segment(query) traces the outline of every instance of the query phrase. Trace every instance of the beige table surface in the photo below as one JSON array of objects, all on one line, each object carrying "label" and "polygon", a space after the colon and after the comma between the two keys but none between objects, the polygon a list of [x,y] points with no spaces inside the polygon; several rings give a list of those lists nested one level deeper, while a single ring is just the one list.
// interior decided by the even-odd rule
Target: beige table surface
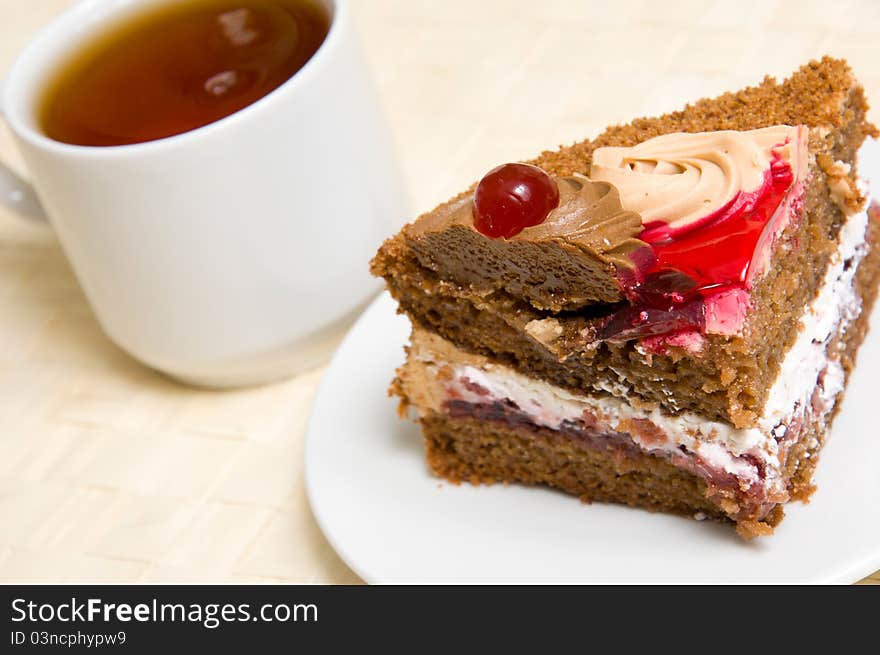
[{"label": "beige table surface", "polygon": [[[358,583],[358,579],[331,550],[312,518],[304,492],[302,457],[304,428],[321,369],[275,385],[245,391],[217,393],[187,389],[133,362],[103,336],[49,227],[26,223],[0,209],[0,581]],[[356,18],[395,136],[416,210],[427,210],[500,162],[524,158],[597,132],[603,125],[675,108],[685,101],[758,81],[766,73],[782,76],[810,58],[827,52],[848,57],[880,110],[880,1],[759,1],[589,2],[573,0],[353,0]],[[35,31],[70,4],[71,0],[0,0],[0,76]],[[5,126],[0,126],[0,158],[22,168]],[[880,571],[865,582],[880,583]]]}]

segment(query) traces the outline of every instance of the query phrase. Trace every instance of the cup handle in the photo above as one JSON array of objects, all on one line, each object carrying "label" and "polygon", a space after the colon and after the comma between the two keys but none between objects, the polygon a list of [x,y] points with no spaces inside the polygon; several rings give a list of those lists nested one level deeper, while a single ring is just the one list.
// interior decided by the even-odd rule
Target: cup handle
[{"label": "cup handle", "polygon": [[[46,214],[32,186],[23,179],[4,163],[0,160],[0,205],[8,208],[23,218],[38,221],[47,221]],[[3,80],[0,80],[0,118],[4,115],[2,102],[3,94]]]}]

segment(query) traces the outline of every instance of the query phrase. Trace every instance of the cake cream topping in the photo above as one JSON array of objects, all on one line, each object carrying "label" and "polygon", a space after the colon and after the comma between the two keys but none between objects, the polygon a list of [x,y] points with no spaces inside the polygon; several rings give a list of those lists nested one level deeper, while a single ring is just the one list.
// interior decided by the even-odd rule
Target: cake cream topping
[{"label": "cake cream topping", "polygon": [[633,267],[632,254],[646,245],[635,237],[641,231],[642,221],[636,213],[623,207],[617,191],[611,184],[588,179],[580,174],[569,177],[557,178],[560,200],[558,207],[552,211],[542,223],[527,228],[514,239],[541,241],[556,239],[565,241],[595,255],[605,261],[620,267]]},{"label": "cake cream topping", "polygon": [[779,125],[750,131],[724,131],[700,133],[674,133],[656,137],[631,147],[598,148],[593,155],[592,177],[606,180],[618,189],[622,206],[642,215],[643,229],[638,238],[650,245],[652,257],[634,278],[620,278],[630,306],[619,309],[598,327],[596,337],[605,341],[640,340],[639,348],[663,354],[669,346],[683,347],[692,352],[700,351],[704,334],[737,334],[742,328],[754,282],[765,273],[776,240],[801,211],[807,175],[807,127]]},{"label": "cake cream topping", "polygon": [[[559,203],[540,224],[526,227],[505,242],[533,242],[537,243],[564,242],[594,255],[603,261],[626,268],[635,266],[631,256],[636,251],[647,246],[637,238],[642,228],[642,222],[638,214],[623,208],[617,190],[606,182],[593,181],[578,174],[567,177],[554,177],[559,191]],[[436,232],[451,226],[474,227],[474,202],[467,196],[425,216],[407,229],[410,236],[417,237]]]},{"label": "cake cream topping", "polygon": [[665,223],[674,231],[691,227],[724,210],[740,192],[755,192],[765,183],[765,175],[775,159],[788,163],[796,173],[804,167],[806,130],[784,125],[778,125],[750,131],[721,131],[697,133],[675,133],[658,136],[631,147],[602,147],[594,151],[590,179],[609,182],[618,189],[623,207],[641,215],[644,224],[648,226],[658,221]]}]

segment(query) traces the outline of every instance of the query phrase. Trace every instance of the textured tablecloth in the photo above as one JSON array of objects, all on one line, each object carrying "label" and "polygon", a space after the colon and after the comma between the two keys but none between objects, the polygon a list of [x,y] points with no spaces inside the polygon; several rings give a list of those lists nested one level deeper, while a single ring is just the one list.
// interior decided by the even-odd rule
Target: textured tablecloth
[{"label": "textured tablecloth", "polygon": [[[223,393],[189,390],[133,362],[103,336],[49,227],[24,222],[0,209],[0,581],[191,582],[261,581],[347,583],[359,581],[331,550],[312,518],[304,492],[302,460],[304,428],[321,369],[274,386]],[[782,76],[812,57],[827,53],[848,57],[880,110],[880,1],[761,1],[589,2],[573,0],[353,0],[356,19],[391,123],[416,210],[428,210],[498,163],[530,157],[541,150],[590,136],[607,124],[674,109],[686,101],[759,81],[765,73]],[[0,76],[31,35],[71,2],[67,0],[0,0]],[[24,173],[5,126],[0,126],[0,157]],[[880,571],[866,581],[880,583]]]}]

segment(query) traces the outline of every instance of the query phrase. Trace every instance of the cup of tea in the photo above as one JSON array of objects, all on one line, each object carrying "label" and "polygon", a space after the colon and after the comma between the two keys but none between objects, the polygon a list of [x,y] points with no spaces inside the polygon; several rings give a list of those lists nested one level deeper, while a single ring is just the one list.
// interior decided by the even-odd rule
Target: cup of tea
[{"label": "cup of tea", "polygon": [[390,136],[353,30],[348,1],[332,0],[84,0],[56,19],[32,41],[13,64],[0,95],[0,107],[13,133],[33,183],[32,190],[0,164],[0,200],[26,214],[47,216],[106,335],[138,360],[173,377],[196,385],[226,387],[260,383],[290,375],[321,362],[340,333],[379,287],[368,274],[368,260],[383,238],[409,211]]}]

